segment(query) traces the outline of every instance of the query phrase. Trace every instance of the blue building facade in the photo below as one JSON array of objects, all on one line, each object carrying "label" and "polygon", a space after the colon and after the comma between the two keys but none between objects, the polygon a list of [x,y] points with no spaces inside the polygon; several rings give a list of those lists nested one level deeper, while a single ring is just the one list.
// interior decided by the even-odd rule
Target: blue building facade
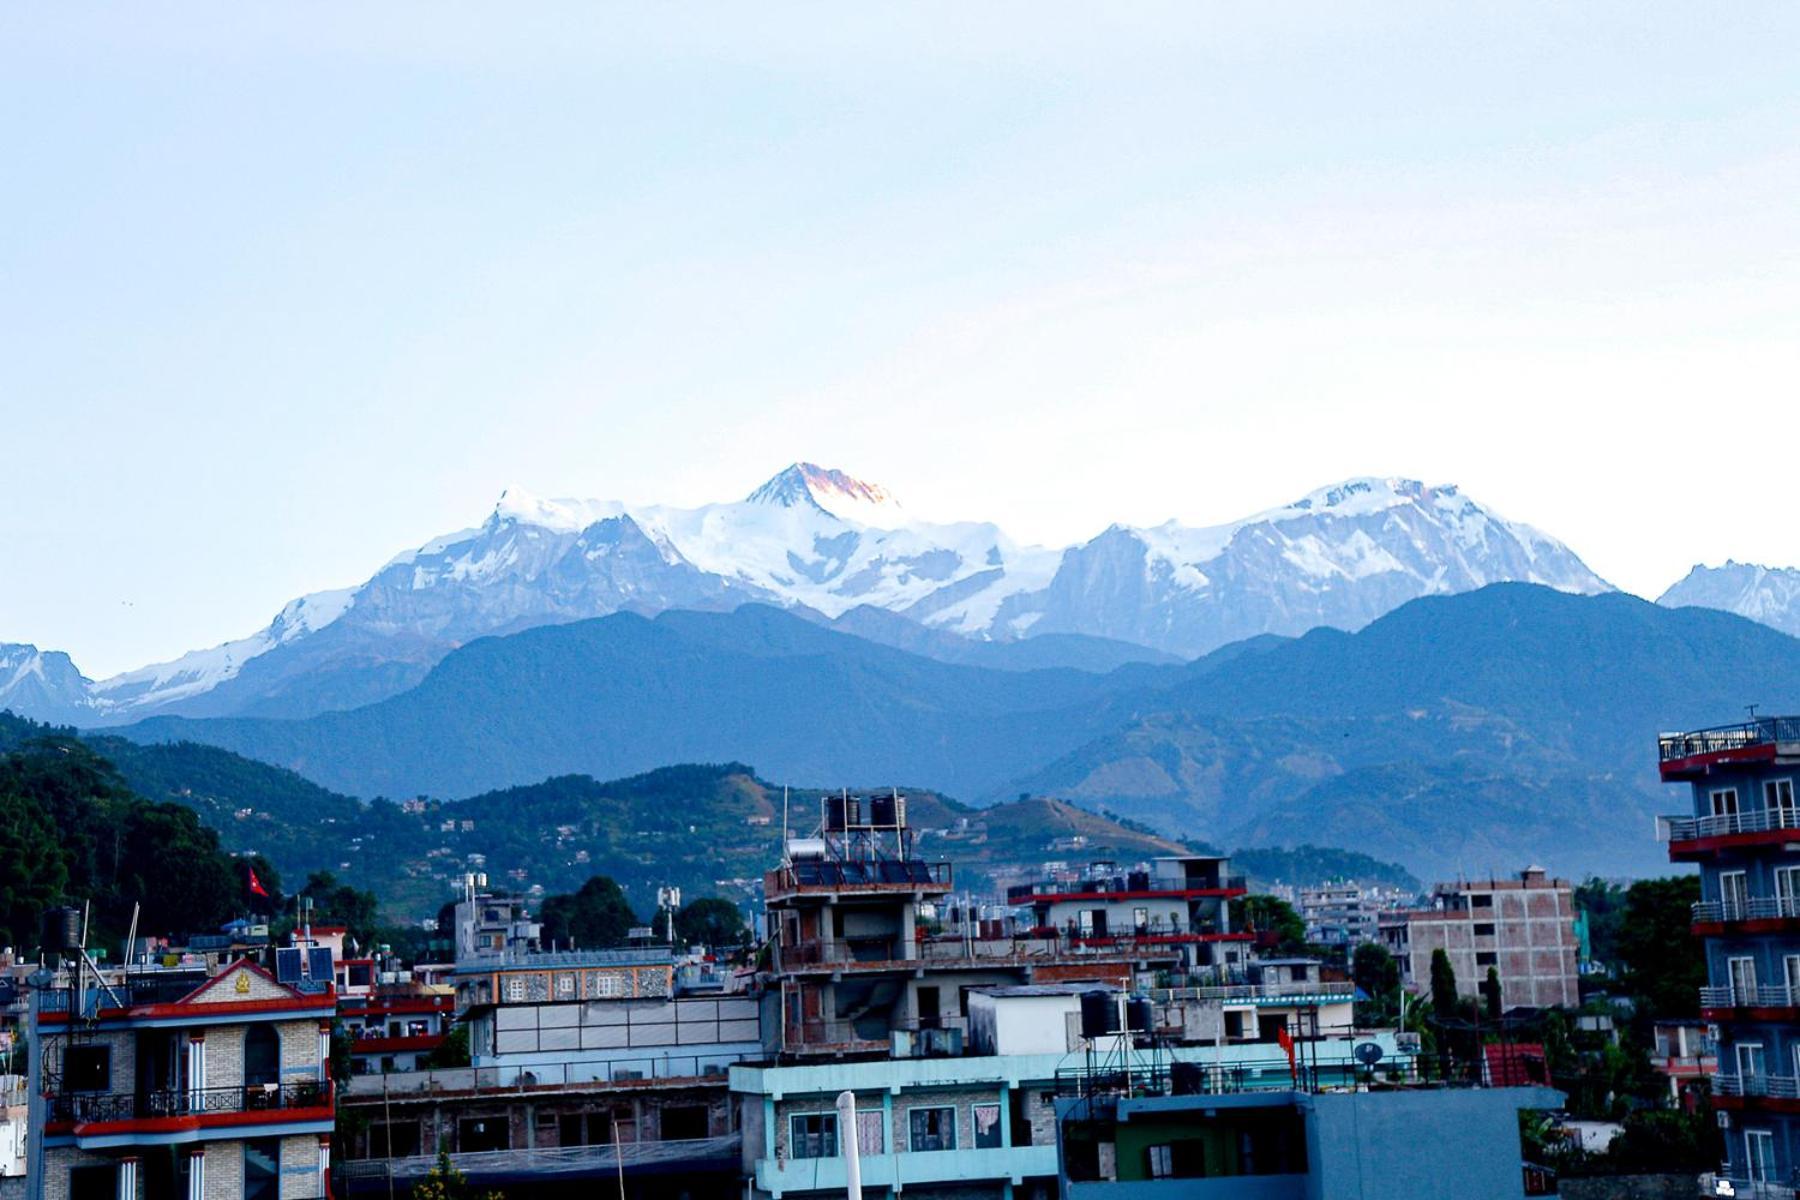
[{"label": "blue building facade", "polygon": [[1703,731],[1663,735],[1659,740],[1659,765],[1663,780],[1691,786],[1692,814],[1661,819],[1672,862],[1697,864],[1701,877],[1701,899],[1693,912],[1693,933],[1704,940],[1709,982],[1698,999],[1701,1016],[1716,1032],[1718,1071],[1713,1087],[1728,1159],[1720,1171],[1736,1194],[1792,1196],[1800,1175],[1800,811],[1795,805],[1800,785],[1800,717],[1770,717]]}]

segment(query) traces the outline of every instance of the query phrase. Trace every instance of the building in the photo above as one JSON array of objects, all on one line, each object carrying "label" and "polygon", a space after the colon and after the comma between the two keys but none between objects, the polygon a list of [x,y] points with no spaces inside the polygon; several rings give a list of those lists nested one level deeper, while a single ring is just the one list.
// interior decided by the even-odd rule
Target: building
[{"label": "building", "polygon": [[1364,942],[1378,941],[1378,915],[1381,907],[1375,896],[1355,882],[1340,882],[1299,889],[1295,906],[1306,926],[1306,940],[1313,945],[1351,948]]},{"label": "building", "polygon": [[732,980],[706,964],[678,964],[665,944],[602,950],[545,950],[520,898],[472,895],[456,907],[458,959],[452,971],[457,1019],[469,1028],[470,1067],[404,1071],[354,1078],[340,1101],[361,1130],[347,1147],[340,1176],[347,1194],[385,1195],[391,1178],[404,1188],[430,1170],[440,1149],[479,1187],[530,1187],[530,1195],[591,1195],[597,1180],[623,1179],[634,1194],[698,1198],[738,1190],[738,1128],[727,1086],[728,1068],[765,1052],[756,1000],[727,990]]},{"label": "building", "polygon": [[[1321,1043],[1297,1068],[1275,1042],[1218,1047],[1174,1044],[1173,1038],[1110,1034],[1084,1038],[1079,1014],[1083,985],[1029,985],[972,992],[971,1038],[961,1053],[943,1056],[732,1067],[731,1090],[742,1106],[743,1172],[750,1180],[752,1200],[841,1197],[845,1187],[844,1138],[856,1136],[865,1197],[901,1194],[931,1200],[1051,1200],[1059,1195],[1057,1100],[1080,1092],[1086,1080],[1130,1077],[1147,1087],[1164,1086],[1178,1072],[1218,1091],[1282,1091],[1301,1077],[1340,1085],[1355,1082],[1366,1073],[1348,1036]],[[842,1129],[835,1098],[846,1089],[857,1097],[856,1129]],[[1410,1063],[1388,1035],[1370,1036],[1388,1063],[1410,1071]],[[1161,1029],[1172,1023],[1166,1013],[1150,1021]]]},{"label": "building", "polygon": [[844,797],[824,797],[815,836],[789,839],[780,865],[764,877],[766,924],[773,945],[770,970],[765,977],[770,1052],[789,1060],[808,1057],[888,1054],[898,1038],[916,1037],[951,1050],[966,1031],[969,993],[983,987],[1080,980],[1120,983],[1179,966],[1192,941],[1184,924],[1181,936],[1138,937],[1132,930],[1020,928],[1012,920],[973,920],[965,909],[953,923],[944,921],[954,884],[951,863],[920,860],[915,854],[903,796]]},{"label": "building", "polygon": [[1432,952],[1443,948],[1455,973],[1459,995],[1478,999],[1490,968],[1497,971],[1505,1007],[1574,1007],[1580,1004],[1573,890],[1566,880],[1549,878],[1542,867],[1529,867],[1513,879],[1438,884],[1433,890],[1429,907],[1384,912],[1377,923],[1382,941],[1399,963],[1404,984],[1417,993],[1429,990]]},{"label": "building", "polygon": [[1229,901],[1246,895],[1247,879],[1229,874],[1229,860],[1221,856],[1159,856],[1142,869],[1121,872],[1111,863],[1096,863],[1087,874],[1022,884],[1008,888],[1008,903],[1030,909],[1033,935],[1060,938],[1072,949],[1121,946],[1141,951],[1174,951],[1188,970],[1237,967],[1245,961],[1252,933],[1234,928]]},{"label": "building", "polygon": [[1794,797],[1800,786],[1800,717],[1776,717],[1659,738],[1659,767],[1663,781],[1690,785],[1691,813],[1658,820],[1672,862],[1698,865],[1702,896],[1693,913],[1693,934],[1704,939],[1709,983],[1698,998],[1701,1018],[1717,1027],[1717,1074],[1713,1082],[1714,1103],[1724,1128],[1727,1160],[1720,1174],[1742,1193],[1759,1186],[1762,1194],[1791,1195],[1800,1171],[1800,840],[1800,810]]},{"label": "building", "polygon": [[69,1200],[217,1200],[295,1200],[326,1196],[335,1100],[328,1073],[329,1041],[335,1006],[328,966],[311,974],[284,959],[278,966],[282,979],[246,958],[213,972],[193,967],[136,967],[97,973],[90,967],[63,973],[39,999],[37,1023],[46,1098],[42,1167],[46,1195]]},{"label": "building", "polygon": [[1518,1115],[1520,1109],[1559,1107],[1562,1094],[1543,1087],[1486,1089],[1254,1090],[1198,1094],[1169,1089],[1063,1097],[1056,1102],[1063,1200],[1145,1200],[1165,1196],[1196,1200],[1335,1200],[1340,1197],[1454,1196],[1458,1200],[1512,1200],[1525,1194]]},{"label": "building", "polygon": [[1716,1047],[1707,1024],[1697,1019],[1655,1021],[1653,1029],[1654,1044],[1651,1054],[1651,1066],[1668,1080],[1671,1100],[1681,1107],[1691,1109],[1712,1091],[1711,1081],[1718,1068]]}]

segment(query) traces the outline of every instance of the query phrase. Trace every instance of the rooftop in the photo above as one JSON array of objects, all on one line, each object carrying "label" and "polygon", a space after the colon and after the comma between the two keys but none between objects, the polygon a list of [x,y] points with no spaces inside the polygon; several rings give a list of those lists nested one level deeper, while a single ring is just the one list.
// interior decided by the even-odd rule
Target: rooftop
[{"label": "rooftop", "polygon": [[1689,732],[1668,732],[1658,735],[1658,751],[1661,774],[1665,780],[1687,778],[1703,774],[1714,765],[1770,761],[1778,757],[1800,756],[1800,716],[1770,716]]}]

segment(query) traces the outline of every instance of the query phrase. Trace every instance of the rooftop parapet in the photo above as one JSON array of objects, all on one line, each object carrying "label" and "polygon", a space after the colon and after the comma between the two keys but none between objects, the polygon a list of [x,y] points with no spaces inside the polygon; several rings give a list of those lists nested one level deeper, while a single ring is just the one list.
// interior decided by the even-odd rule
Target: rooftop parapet
[{"label": "rooftop parapet", "polygon": [[1658,736],[1659,766],[1663,780],[1689,779],[1705,775],[1713,766],[1735,763],[1751,763],[1800,756],[1800,716],[1771,716],[1690,732],[1665,732]]}]

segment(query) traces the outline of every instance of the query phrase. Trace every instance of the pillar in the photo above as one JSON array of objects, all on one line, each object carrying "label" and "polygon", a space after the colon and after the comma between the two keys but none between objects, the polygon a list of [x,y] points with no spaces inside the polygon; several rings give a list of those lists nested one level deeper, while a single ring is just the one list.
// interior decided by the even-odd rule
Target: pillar
[{"label": "pillar", "polygon": [[116,1175],[116,1200],[137,1200],[138,1160],[134,1155],[119,1159]]},{"label": "pillar", "polygon": [[190,1034],[187,1046],[188,1103],[190,1111],[200,1112],[204,1106],[204,1093],[207,1086],[206,1071],[206,1047],[203,1033]]},{"label": "pillar", "polygon": [[328,1023],[321,1023],[319,1030],[319,1062],[318,1077],[321,1082],[328,1080],[330,1067],[332,1026]]},{"label": "pillar", "polygon": [[187,1200],[204,1200],[205,1192],[205,1153],[203,1148],[196,1147],[189,1151]]},{"label": "pillar", "polygon": [[[330,1196],[330,1183],[329,1179],[331,1155],[330,1150],[330,1139],[328,1135],[320,1135],[318,1142],[318,1169],[320,1180],[319,1196]],[[391,1145],[389,1149],[391,1155]]]}]

